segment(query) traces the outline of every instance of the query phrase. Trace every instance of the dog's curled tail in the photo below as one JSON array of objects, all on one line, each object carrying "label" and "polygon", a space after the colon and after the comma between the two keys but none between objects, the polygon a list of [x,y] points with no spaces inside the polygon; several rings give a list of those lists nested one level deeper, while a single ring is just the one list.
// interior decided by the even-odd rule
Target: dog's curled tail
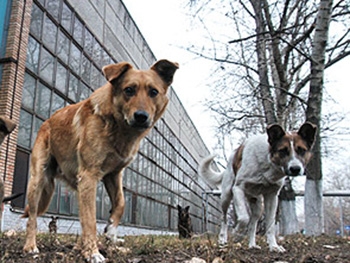
[{"label": "dog's curled tail", "polygon": [[211,156],[208,156],[201,161],[198,168],[198,172],[201,177],[209,184],[219,189],[221,189],[221,185],[223,177],[223,173],[220,173],[215,171],[211,168],[211,164],[215,157],[214,155],[209,155]]}]

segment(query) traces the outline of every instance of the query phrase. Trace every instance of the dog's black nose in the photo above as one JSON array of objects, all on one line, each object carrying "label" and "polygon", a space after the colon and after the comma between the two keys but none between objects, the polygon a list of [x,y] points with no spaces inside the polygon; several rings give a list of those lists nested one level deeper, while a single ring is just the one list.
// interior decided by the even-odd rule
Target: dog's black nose
[{"label": "dog's black nose", "polygon": [[291,176],[295,176],[299,175],[300,171],[301,171],[301,167],[299,166],[292,166],[289,168]]},{"label": "dog's black nose", "polygon": [[148,118],[149,118],[149,114],[147,112],[143,111],[137,111],[134,113],[134,117],[135,123],[137,126],[142,126],[146,124],[147,124]]}]

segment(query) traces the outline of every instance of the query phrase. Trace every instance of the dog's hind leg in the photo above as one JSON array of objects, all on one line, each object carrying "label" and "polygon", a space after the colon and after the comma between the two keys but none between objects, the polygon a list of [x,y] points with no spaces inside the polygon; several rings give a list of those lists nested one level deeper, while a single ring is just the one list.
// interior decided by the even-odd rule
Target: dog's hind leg
[{"label": "dog's hind leg", "polygon": [[245,195],[244,191],[238,186],[234,186],[233,189],[233,201],[237,217],[237,223],[235,229],[235,239],[236,241],[240,241],[246,233],[250,218],[250,208],[248,205],[247,197]]},{"label": "dog's hind leg", "polygon": [[270,251],[281,252],[285,252],[285,249],[277,244],[275,234],[275,218],[277,207],[277,197],[276,193],[272,193],[264,195],[264,203],[266,219],[266,229],[267,243],[268,241]]},{"label": "dog's hind leg", "polygon": [[227,217],[228,209],[230,205],[232,198],[232,192],[231,188],[226,188],[228,189],[223,189],[223,191],[221,194],[221,202],[222,214],[222,218],[221,227],[219,235],[219,244],[222,245],[226,245],[228,240],[228,226]]},{"label": "dog's hind leg", "polygon": [[256,234],[257,224],[262,212],[262,199],[263,198],[260,197],[256,198],[249,198],[248,202],[250,206],[250,220],[248,226],[249,245],[249,248],[256,248],[260,249],[261,247],[256,245]]},{"label": "dog's hind leg", "polygon": [[112,205],[110,216],[108,223],[105,229],[106,236],[114,242],[120,241],[117,236],[117,228],[119,224],[121,218],[124,212],[125,205],[125,201],[124,196],[122,184],[122,177],[123,171],[121,171],[117,174],[110,174],[104,177],[103,182],[110,198]]},{"label": "dog's hind leg", "polygon": [[46,141],[39,141],[34,145],[31,161],[31,176],[28,187],[28,196],[27,194],[28,204],[22,217],[28,217],[26,236],[26,242],[23,249],[25,252],[34,253],[38,253],[39,251],[36,245],[37,216],[45,212],[50,202],[55,187],[54,180],[53,168],[50,162],[49,151],[46,146],[47,146]]}]

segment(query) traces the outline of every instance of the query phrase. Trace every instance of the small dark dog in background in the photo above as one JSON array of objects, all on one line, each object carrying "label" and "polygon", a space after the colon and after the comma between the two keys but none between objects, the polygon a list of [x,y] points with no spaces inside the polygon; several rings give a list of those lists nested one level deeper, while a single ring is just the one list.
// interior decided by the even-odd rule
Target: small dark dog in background
[{"label": "small dark dog in background", "polygon": [[185,206],[187,207],[183,208],[179,205],[177,206],[178,210],[178,225],[179,237],[182,238],[191,238],[191,237],[193,233],[192,225],[190,216],[189,211],[190,206]]},{"label": "small dark dog in background", "polygon": [[49,222],[49,226],[48,224],[50,234],[57,234],[57,221],[58,217],[54,216],[51,216],[52,220]]}]

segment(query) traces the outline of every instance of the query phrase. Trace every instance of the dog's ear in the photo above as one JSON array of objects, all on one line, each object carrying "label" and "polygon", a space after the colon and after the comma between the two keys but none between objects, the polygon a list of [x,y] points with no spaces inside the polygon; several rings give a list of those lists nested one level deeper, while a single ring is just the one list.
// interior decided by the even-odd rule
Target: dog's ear
[{"label": "dog's ear", "polygon": [[182,208],[180,205],[177,205],[177,208],[180,212]]},{"label": "dog's ear", "polygon": [[305,122],[299,129],[297,133],[300,136],[305,140],[309,148],[311,149],[315,141],[317,129],[317,127],[313,124],[309,122]]},{"label": "dog's ear", "polygon": [[16,128],[16,124],[11,120],[6,117],[2,116],[0,116],[0,132],[2,132],[7,135],[9,134]]},{"label": "dog's ear", "polygon": [[103,67],[102,70],[107,81],[111,82],[115,80],[121,76],[128,70],[132,68],[132,66],[130,63],[126,62],[121,62],[117,64],[111,64]]},{"label": "dog's ear", "polygon": [[168,85],[166,86],[170,86],[173,80],[173,77],[175,72],[179,67],[178,63],[174,62],[171,62],[167,60],[159,60],[150,68],[158,73],[157,74],[161,77],[161,79]]},{"label": "dog's ear", "polygon": [[190,206],[186,206],[185,209],[185,210],[187,214],[190,208]]},{"label": "dog's ear", "polygon": [[285,132],[283,128],[278,124],[272,124],[267,127],[268,141],[271,146],[275,144],[274,143],[280,140],[285,134]]}]

